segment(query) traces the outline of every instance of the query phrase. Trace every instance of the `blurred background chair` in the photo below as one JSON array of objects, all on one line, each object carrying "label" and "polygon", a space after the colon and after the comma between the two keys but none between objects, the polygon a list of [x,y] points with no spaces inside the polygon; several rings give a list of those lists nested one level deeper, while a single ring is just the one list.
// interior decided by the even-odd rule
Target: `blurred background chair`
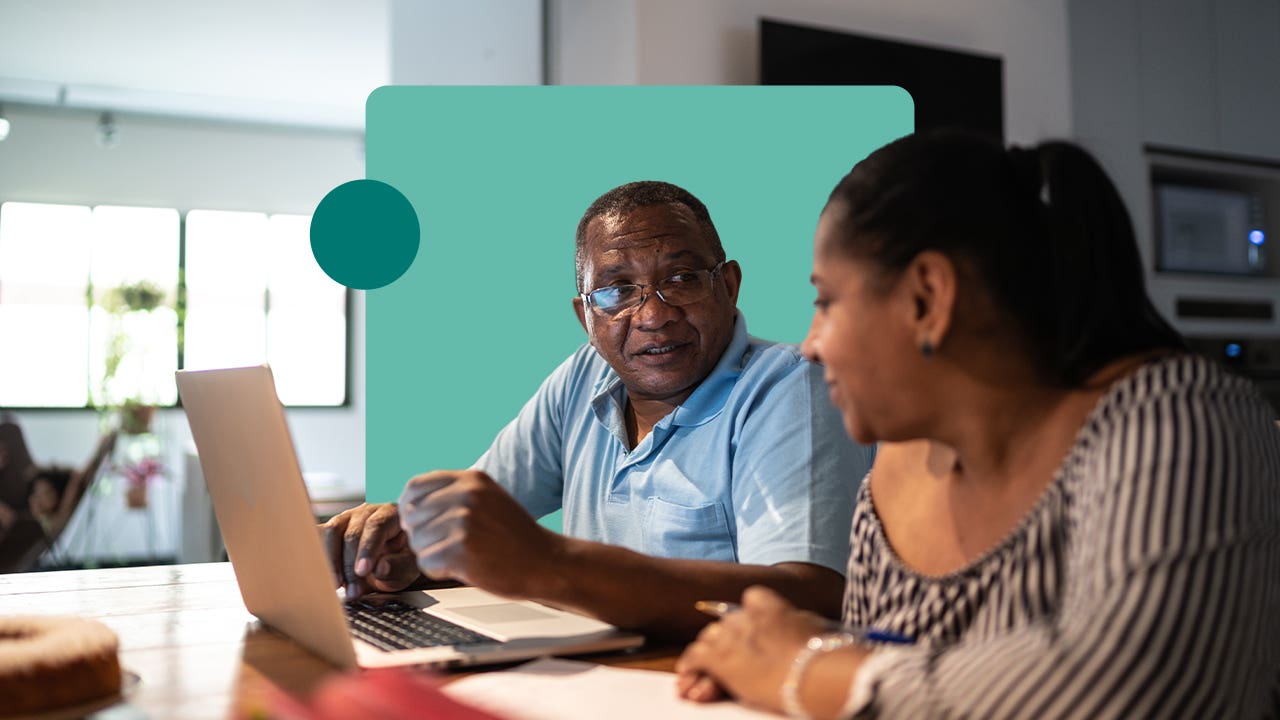
[{"label": "blurred background chair", "polygon": [[114,429],[102,436],[89,459],[81,469],[37,466],[29,454],[19,426],[8,417],[0,419],[0,513],[0,573],[19,572],[35,569],[42,556],[58,539],[70,518],[101,470],[104,462],[111,454],[117,438]]}]

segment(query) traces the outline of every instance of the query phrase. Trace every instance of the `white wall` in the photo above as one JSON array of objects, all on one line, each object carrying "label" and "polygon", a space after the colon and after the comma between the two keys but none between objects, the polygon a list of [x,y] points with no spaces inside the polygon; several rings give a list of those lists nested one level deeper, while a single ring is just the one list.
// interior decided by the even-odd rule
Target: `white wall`
[{"label": "white wall", "polygon": [[551,0],[547,7],[548,84],[608,85],[613,84],[635,84],[637,80],[637,9],[634,0],[616,0],[612,2],[597,2],[590,0]]},{"label": "white wall", "polygon": [[[750,84],[758,81],[758,21],[761,17],[1003,56],[1005,62],[1006,134],[1010,142],[1027,143],[1047,137],[1069,137],[1071,113],[1065,2],[1061,0],[972,0],[961,3],[941,3],[929,0],[690,0],[619,0],[602,7],[593,0],[552,0],[552,81],[563,84]],[[634,48],[634,60],[627,61],[628,48]]]},{"label": "white wall", "polygon": [[398,85],[535,85],[542,83],[542,0],[391,0],[391,81]]},{"label": "white wall", "polygon": [[272,212],[311,213],[323,195],[339,183],[364,176],[362,134],[210,123],[115,114],[120,143],[111,149],[99,147],[95,140],[98,115],[90,112],[17,106],[5,109],[11,124],[10,138],[0,144],[0,199],[9,200],[156,205],[179,208],[250,209]]}]

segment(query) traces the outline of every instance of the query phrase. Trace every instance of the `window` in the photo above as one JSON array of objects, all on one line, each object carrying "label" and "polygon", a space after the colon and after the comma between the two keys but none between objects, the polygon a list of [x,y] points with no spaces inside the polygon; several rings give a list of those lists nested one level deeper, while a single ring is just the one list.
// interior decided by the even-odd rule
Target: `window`
[{"label": "window", "polygon": [[[177,397],[172,375],[177,368],[178,319],[176,309],[179,272],[179,215],[174,209],[98,206],[91,212],[90,271],[89,275],[92,304],[90,308],[88,348],[89,366],[89,394],[94,404],[118,404],[130,399],[153,405],[173,405]],[[154,289],[161,294],[152,298],[138,297],[140,288]]]},{"label": "window", "polygon": [[88,341],[89,315],[86,299],[90,260],[90,209],[80,206],[4,203],[0,209],[0,406],[84,406],[88,399]]},{"label": "window", "polygon": [[184,365],[196,369],[251,365],[266,361],[266,270],[263,249],[266,244],[266,215],[257,213],[192,210],[187,216],[186,280],[187,302]]},{"label": "window", "polygon": [[346,351],[347,346],[346,289],[326,275],[315,259],[310,246],[310,216],[274,215],[268,221],[267,234],[270,239],[267,278],[269,297],[267,316],[267,359],[275,374],[279,396],[286,404],[309,405],[339,405],[345,401]]},{"label": "window", "polygon": [[0,349],[0,407],[80,407],[133,400],[171,406],[177,399],[173,373],[179,366],[194,369],[271,363],[282,402],[289,405],[337,406],[345,403],[348,324],[346,289],[326,276],[310,254],[309,216],[199,210],[188,211],[184,224],[175,209],[103,206],[93,207],[10,202],[0,205]]}]

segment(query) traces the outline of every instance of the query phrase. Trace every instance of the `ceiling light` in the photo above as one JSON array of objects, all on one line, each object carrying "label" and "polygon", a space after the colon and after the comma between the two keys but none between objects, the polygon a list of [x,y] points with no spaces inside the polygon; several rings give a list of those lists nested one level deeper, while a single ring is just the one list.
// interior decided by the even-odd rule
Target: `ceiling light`
[{"label": "ceiling light", "polygon": [[115,122],[114,117],[111,112],[105,112],[101,114],[97,127],[96,136],[97,143],[101,148],[110,149],[119,145],[120,141],[120,136],[119,129]]}]

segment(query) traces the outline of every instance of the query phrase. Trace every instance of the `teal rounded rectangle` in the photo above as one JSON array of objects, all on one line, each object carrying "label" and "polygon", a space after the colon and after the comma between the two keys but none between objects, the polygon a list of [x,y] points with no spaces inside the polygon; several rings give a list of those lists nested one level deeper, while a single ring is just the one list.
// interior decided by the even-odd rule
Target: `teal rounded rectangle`
[{"label": "teal rounded rectangle", "polygon": [[409,477],[428,470],[469,467],[551,371],[587,338],[572,312],[574,232],[584,210],[598,195],[627,181],[662,179],[684,187],[706,203],[729,258],[739,260],[744,273],[739,305],[754,336],[797,343],[807,330],[814,295],[808,281],[816,219],[835,183],[859,160],[884,143],[913,131],[911,96],[898,87],[441,87],[389,86],[372,92],[367,104],[367,177],[394,185],[414,206],[421,228],[421,245],[411,268],[394,283],[366,294],[366,491],[370,501],[395,500]]}]

